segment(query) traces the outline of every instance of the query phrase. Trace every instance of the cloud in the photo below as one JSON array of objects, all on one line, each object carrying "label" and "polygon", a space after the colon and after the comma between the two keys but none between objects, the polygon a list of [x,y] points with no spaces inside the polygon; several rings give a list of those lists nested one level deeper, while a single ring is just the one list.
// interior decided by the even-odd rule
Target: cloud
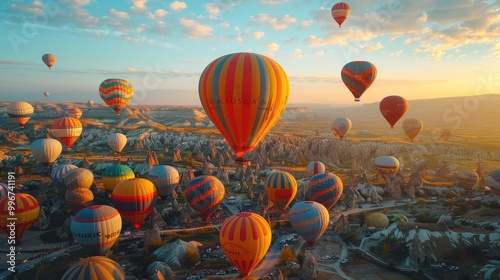
[{"label": "cloud", "polygon": [[197,39],[211,37],[213,29],[210,27],[202,25],[195,21],[190,19],[182,18],[180,21],[181,27],[184,32],[185,33],[191,38]]},{"label": "cloud", "polygon": [[0,64],[15,65],[25,65],[34,66],[38,66],[39,64],[31,62],[23,61],[5,60],[0,60]]},{"label": "cloud", "polygon": [[267,54],[271,56],[273,56],[276,51],[278,51],[278,50],[280,46],[276,43],[274,42],[266,45]]},{"label": "cloud", "polygon": [[137,69],[135,68],[129,67],[128,69],[127,67],[127,72],[134,73],[138,72],[137,71]]},{"label": "cloud", "polygon": [[187,8],[187,4],[184,2],[179,1],[175,1],[170,4],[170,8],[174,11],[181,11]]},{"label": "cloud", "polygon": [[258,1],[262,4],[267,5],[277,5],[281,4],[292,1],[290,0],[262,0]]},{"label": "cloud", "polygon": [[304,27],[308,27],[308,26],[312,25],[313,21],[311,20],[304,20],[300,23],[299,27],[304,28]]},{"label": "cloud", "polygon": [[328,34],[326,38],[318,37],[314,35],[307,36],[304,40],[307,45],[312,48],[317,47],[329,45],[346,45],[350,42],[355,42],[368,41],[378,37],[378,36],[373,33],[360,30],[356,30],[350,29],[349,31],[338,34],[339,33],[332,33]]},{"label": "cloud", "polygon": [[405,39],[404,44],[410,44],[421,40],[421,38],[419,37],[412,37],[414,38],[409,38]]},{"label": "cloud", "polygon": [[261,39],[265,34],[265,33],[261,31],[257,31],[253,33],[254,38],[257,39]]},{"label": "cloud", "polygon": [[324,55],[324,51],[317,51],[316,53],[315,51],[315,56],[318,57],[320,57]]},{"label": "cloud", "polygon": [[130,18],[127,12],[121,12],[114,9],[112,9],[108,11],[108,14],[116,18],[123,19],[128,19]]},{"label": "cloud", "polygon": [[137,14],[145,14],[147,11],[146,2],[147,4],[148,0],[131,0],[132,3],[132,7],[130,8],[130,12]]},{"label": "cloud", "polygon": [[301,59],[303,56],[303,51],[301,49],[297,48],[295,50],[294,48],[293,57],[296,59]]},{"label": "cloud", "polygon": [[215,17],[217,17],[220,13],[221,12],[218,6],[213,3],[206,3],[205,6],[205,8],[209,14]]},{"label": "cloud", "polygon": [[396,57],[400,56],[403,52],[403,50],[399,50],[390,54],[391,57]]},{"label": "cloud", "polygon": [[168,12],[163,9],[159,9],[155,10],[154,14],[156,18],[162,18],[166,16]]},{"label": "cloud", "polygon": [[378,50],[384,48],[384,46],[379,42],[378,41],[375,45],[373,42],[370,42],[370,43],[366,45],[362,45],[361,48],[366,51],[373,51]]},{"label": "cloud", "polygon": [[259,14],[256,16],[251,16],[249,22],[250,20],[250,24],[255,25],[265,25],[272,29],[273,30],[283,30],[288,28],[289,26],[297,21],[296,18],[294,18],[288,15],[284,15],[280,20],[280,18],[272,17],[267,14]]}]

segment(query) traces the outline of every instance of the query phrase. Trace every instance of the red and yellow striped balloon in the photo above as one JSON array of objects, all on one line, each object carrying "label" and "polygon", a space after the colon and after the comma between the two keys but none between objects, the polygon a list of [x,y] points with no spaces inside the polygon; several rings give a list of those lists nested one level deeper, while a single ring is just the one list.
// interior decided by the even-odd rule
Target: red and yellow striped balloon
[{"label": "red and yellow striped balloon", "polygon": [[250,163],[244,159],[245,155],[252,151],[261,140],[271,129],[279,119],[285,109],[289,95],[289,83],[286,73],[277,62],[265,56],[252,53],[233,53],[219,58],[210,63],[203,72],[199,81],[199,96],[206,113],[236,153],[237,160],[241,165]]},{"label": "red and yellow striped balloon", "polygon": [[271,243],[272,234],[271,229],[267,221],[261,216],[257,214],[249,212],[242,212],[226,218],[220,229],[219,238],[222,249],[231,262],[237,267],[241,275],[248,276],[259,263],[266,254]]},{"label": "red and yellow striped balloon", "polygon": [[[16,193],[14,201],[15,203],[15,209],[10,209],[10,203],[11,201],[9,196],[0,197],[0,229],[9,236],[11,236],[10,231],[14,230],[15,243],[19,244],[22,238],[28,229],[38,217],[40,209],[38,201],[31,195],[24,193]],[[16,227],[12,228],[8,226],[14,221]]]},{"label": "red and yellow striped balloon", "polygon": [[59,119],[55,120],[52,126],[52,131],[61,143],[62,143],[66,146],[68,150],[71,150],[71,147],[81,134],[83,126],[79,120],[75,118],[69,117],[64,117]]},{"label": "red and yellow striped balloon", "polygon": [[100,84],[99,89],[100,95],[104,102],[113,109],[116,113],[116,115],[120,115],[120,111],[130,102],[134,93],[134,90],[132,86],[128,81],[121,79],[107,79]]},{"label": "red and yellow striped balloon", "polygon": [[332,6],[331,11],[332,16],[337,23],[338,23],[339,27],[340,28],[343,22],[347,19],[350,14],[350,7],[347,3],[341,2],[339,2]]},{"label": "red and yellow striped balloon", "polygon": [[294,198],[296,194],[298,189],[296,180],[290,173],[283,171],[275,171],[267,178],[265,186],[265,190],[268,196],[278,207],[282,211],[287,208],[290,203]]},{"label": "red and yellow striped balloon", "polygon": [[16,102],[14,103],[10,103],[6,108],[6,112],[13,122],[17,123],[18,124],[20,128],[24,128],[24,126],[28,121],[31,117],[34,112],[34,109],[31,104],[30,104],[26,102]]},{"label": "red and yellow striped balloon", "polygon": [[87,258],[81,259],[74,265],[67,270],[62,277],[61,280],[99,280],[103,279],[124,280],[125,278],[124,273],[120,265],[116,262],[106,257],[98,256],[93,256]]}]

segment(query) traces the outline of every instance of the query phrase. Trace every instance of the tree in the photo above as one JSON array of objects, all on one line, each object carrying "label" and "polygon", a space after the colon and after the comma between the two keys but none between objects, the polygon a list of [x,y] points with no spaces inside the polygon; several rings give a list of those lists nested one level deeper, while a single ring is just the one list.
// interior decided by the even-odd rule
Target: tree
[{"label": "tree", "polygon": [[384,243],[382,247],[382,251],[381,254],[382,258],[386,260],[388,259],[391,248],[390,244],[388,243]]},{"label": "tree", "polygon": [[288,248],[285,248],[281,251],[280,258],[282,262],[295,262],[296,260],[294,255],[290,248],[286,247]]},{"label": "tree", "polygon": [[296,257],[301,268],[302,268],[302,265],[305,259],[305,257],[304,253],[300,252],[299,252]]},{"label": "tree", "polygon": [[366,212],[364,211],[362,211],[358,214],[358,218],[360,227],[363,227],[364,223],[365,225],[366,216]]},{"label": "tree", "polygon": [[187,151],[184,160],[185,158],[185,161],[189,163],[191,165],[195,164],[194,163],[194,159],[192,155],[192,152],[191,151]]},{"label": "tree", "polygon": [[191,266],[195,264],[200,261],[200,257],[198,253],[197,253],[191,248],[187,248],[185,252],[185,257],[187,262],[189,266]]}]

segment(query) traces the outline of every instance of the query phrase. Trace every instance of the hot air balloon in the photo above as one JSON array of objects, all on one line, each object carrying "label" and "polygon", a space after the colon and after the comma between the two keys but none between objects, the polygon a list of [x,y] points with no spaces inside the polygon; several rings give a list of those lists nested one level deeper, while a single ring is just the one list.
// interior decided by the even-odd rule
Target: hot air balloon
[{"label": "hot air balloon", "polygon": [[76,188],[66,192],[65,196],[65,200],[67,208],[73,213],[75,214],[76,213],[82,209],[89,206],[93,204],[94,197],[93,193],[89,189],[83,188]]},{"label": "hot air balloon", "polygon": [[440,140],[445,142],[448,141],[448,140],[451,136],[452,135],[452,131],[449,129],[441,129],[440,133],[439,131],[439,136]]},{"label": "hot air balloon", "polygon": [[403,130],[408,137],[409,137],[411,141],[413,141],[423,128],[423,123],[421,120],[414,118],[409,118],[404,120],[402,126]]},{"label": "hot air balloon", "polygon": [[324,173],[326,172],[326,168],[324,164],[322,162],[318,161],[313,161],[309,163],[307,167],[308,174],[311,176],[313,176],[317,174]]},{"label": "hot air balloon", "polygon": [[120,115],[120,111],[131,101],[134,91],[133,87],[128,81],[121,79],[106,79],[100,84],[99,89],[100,95],[104,102],[113,109],[116,113],[116,115]]},{"label": "hot air balloon", "polygon": [[92,100],[88,100],[87,103],[91,108],[94,104],[94,101]]},{"label": "hot air balloon", "polygon": [[104,279],[123,280],[125,279],[124,273],[121,266],[116,262],[106,257],[98,256],[94,256],[90,257],[81,259],[74,265],[67,270],[62,277],[61,280],[100,280]]},{"label": "hot air balloon", "polygon": [[62,145],[58,140],[50,138],[44,138],[42,139],[37,139],[31,144],[30,149],[34,157],[41,163],[47,166],[49,166],[58,158],[62,151]]},{"label": "hot air balloon", "polygon": [[408,219],[405,215],[401,214],[388,214],[387,216],[389,224],[396,223],[408,223],[409,220]]},{"label": "hot air balloon", "polygon": [[56,56],[52,54],[44,54],[42,57],[42,61],[46,64],[49,69],[53,68],[52,67],[56,62]]},{"label": "hot air balloon", "polygon": [[283,171],[276,171],[271,173],[267,179],[264,187],[267,194],[270,200],[276,204],[281,211],[287,208],[290,203],[294,198],[296,194],[298,189],[296,180],[290,173]]},{"label": "hot air balloon", "polygon": [[159,195],[162,199],[166,199],[172,193],[175,188],[179,183],[180,178],[179,177],[179,173],[174,167],[166,165],[157,165],[150,170],[148,174],[148,178],[156,187]]},{"label": "hot air balloon", "polygon": [[84,188],[89,189],[92,185],[94,182],[94,178],[93,174],[90,170],[83,168],[76,168],[78,169],[73,169],[68,171],[67,174],[65,174],[63,179],[68,191],[77,188]]},{"label": "hot air balloon", "polygon": [[124,134],[120,133],[111,133],[113,134],[109,134],[107,138],[107,142],[111,149],[117,153],[119,154],[125,146],[127,142],[127,138]]},{"label": "hot air balloon", "polygon": [[321,204],[329,211],[337,202],[340,198],[343,192],[343,183],[341,179],[336,175],[332,173],[321,173],[313,176],[310,180],[308,186],[308,190],[310,193],[310,199]]},{"label": "hot air balloon", "polygon": [[291,225],[304,240],[311,246],[319,239],[327,228],[330,220],[328,211],[322,204],[312,201],[301,201],[292,206],[289,212],[289,217]]},{"label": "hot air balloon", "polygon": [[157,191],[153,183],[147,179],[139,178],[131,178],[133,179],[128,179],[117,184],[112,193],[111,197],[114,203],[115,208],[138,230],[141,226],[142,222],[146,219],[154,208],[158,196]]},{"label": "hot air balloon", "polygon": [[17,123],[18,124],[20,128],[24,128],[24,126],[28,121],[31,117],[34,112],[34,108],[29,103],[25,102],[17,102],[13,103],[10,103],[6,108],[6,112],[13,122]]},{"label": "hot air balloon", "polygon": [[380,212],[373,212],[366,215],[366,225],[367,227],[384,228],[389,225],[389,221],[388,217],[384,214]]},{"label": "hot air balloon", "polygon": [[44,96],[47,97],[51,94],[47,91],[45,93],[44,91]]},{"label": "hot air balloon", "polygon": [[259,263],[266,254],[270,246],[272,237],[271,229],[267,221],[261,216],[255,213],[249,212],[242,212],[233,215],[225,219],[220,229],[219,238],[221,246],[225,254],[229,259],[238,269],[242,276],[248,276]]},{"label": "hot air balloon", "polygon": [[74,107],[70,109],[69,109],[67,113],[67,116],[72,118],[79,119],[82,117],[82,111],[78,108]]},{"label": "hot air balloon", "polygon": [[239,164],[248,165],[249,161],[244,157],[253,150],[261,140],[271,129],[279,119],[285,109],[289,95],[289,83],[286,73],[277,62],[265,56],[252,53],[234,53],[220,57],[209,64],[204,70],[199,81],[199,96],[202,104],[208,116],[236,153],[236,160]]},{"label": "hot air balloon", "polygon": [[492,192],[493,193],[499,196],[500,196],[500,169],[496,169],[496,170],[491,171],[488,176],[487,179],[488,184]]},{"label": "hot air balloon", "polygon": [[475,172],[471,170],[467,171],[461,172],[458,172],[458,179],[459,185],[463,187],[468,189],[472,189],[479,181],[479,175]]},{"label": "hot air balloon", "polygon": [[74,165],[70,164],[64,164],[60,165],[54,166],[51,172],[51,182],[54,187],[56,187],[59,192],[64,195],[66,191],[67,188],[64,182],[64,177],[70,170],[77,169],[78,167]]},{"label": "hot air balloon", "polygon": [[347,3],[341,2],[339,2],[332,6],[331,11],[332,16],[337,23],[338,23],[339,27],[340,28],[342,24],[348,17],[350,13],[350,7]]},{"label": "hot air balloon", "polygon": [[384,178],[389,174],[393,174],[394,175],[398,172],[400,165],[399,161],[395,157],[389,156],[380,156],[376,158],[375,159],[375,166],[380,175]]},{"label": "hot air balloon", "polygon": [[352,123],[350,119],[342,117],[341,117],[334,120],[331,128],[334,133],[335,134],[341,139],[343,139],[345,135],[349,132],[352,126]]},{"label": "hot air balloon", "polygon": [[341,73],[341,78],[345,85],[351,92],[354,97],[355,97],[355,101],[359,101],[362,94],[369,88],[376,78],[377,74],[377,69],[374,64],[366,61],[353,61],[348,63],[342,68]]},{"label": "hot air balloon", "polygon": [[0,198],[1,198],[8,195],[9,190],[9,186],[7,184],[0,182]]},{"label": "hot air balloon", "polygon": [[198,215],[205,221],[209,220],[222,202],[225,194],[225,189],[223,183],[219,179],[214,176],[206,175],[195,177],[189,181],[185,187],[186,198],[190,206],[197,211]]},{"label": "hot air balloon", "polygon": [[105,255],[117,240],[120,234],[122,226],[122,220],[120,215],[116,209],[110,206],[104,205],[93,205],[82,209],[75,214],[71,222],[70,228],[75,241],[83,247],[88,256]]},{"label": "hot air balloon", "polygon": [[64,117],[55,120],[52,125],[52,131],[58,139],[60,141],[66,146],[68,150],[71,150],[71,147],[81,134],[83,128],[81,123],[78,119],[70,117]]},{"label": "hot air balloon", "polygon": [[[19,244],[22,238],[28,229],[38,217],[40,209],[38,201],[31,195],[24,193],[16,193],[15,196],[6,196],[0,198],[0,229],[10,238],[14,236],[15,244]],[[16,209],[12,210],[12,203],[13,201]],[[15,227],[10,227],[11,223],[15,223]]]},{"label": "hot air balloon", "polygon": [[380,111],[384,117],[391,126],[392,129],[399,119],[404,116],[407,111],[409,107],[408,102],[403,97],[397,96],[387,96],[381,100],[379,105]]},{"label": "hot air balloon", "polygon": [[102,182],[106,191],[112,192],[115,187],[119,183],[128,179],[135,178],[135,174],[131,168],[125,165],[117,164],[113,164],[104,170],[102,177]]}]

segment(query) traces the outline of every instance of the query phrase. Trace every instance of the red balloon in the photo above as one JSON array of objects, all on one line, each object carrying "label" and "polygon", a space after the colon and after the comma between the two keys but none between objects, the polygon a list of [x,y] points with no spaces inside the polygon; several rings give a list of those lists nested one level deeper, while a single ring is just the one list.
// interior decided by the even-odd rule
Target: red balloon
[{"label": "red balloon", "polygon": [[403,97],[397,96],[387,96],[380,102],[379,107],[382,114],[387,121],[391,126],[392,129],[399,119],[404,116],[407,111],[409,107],[408,102]]}]

